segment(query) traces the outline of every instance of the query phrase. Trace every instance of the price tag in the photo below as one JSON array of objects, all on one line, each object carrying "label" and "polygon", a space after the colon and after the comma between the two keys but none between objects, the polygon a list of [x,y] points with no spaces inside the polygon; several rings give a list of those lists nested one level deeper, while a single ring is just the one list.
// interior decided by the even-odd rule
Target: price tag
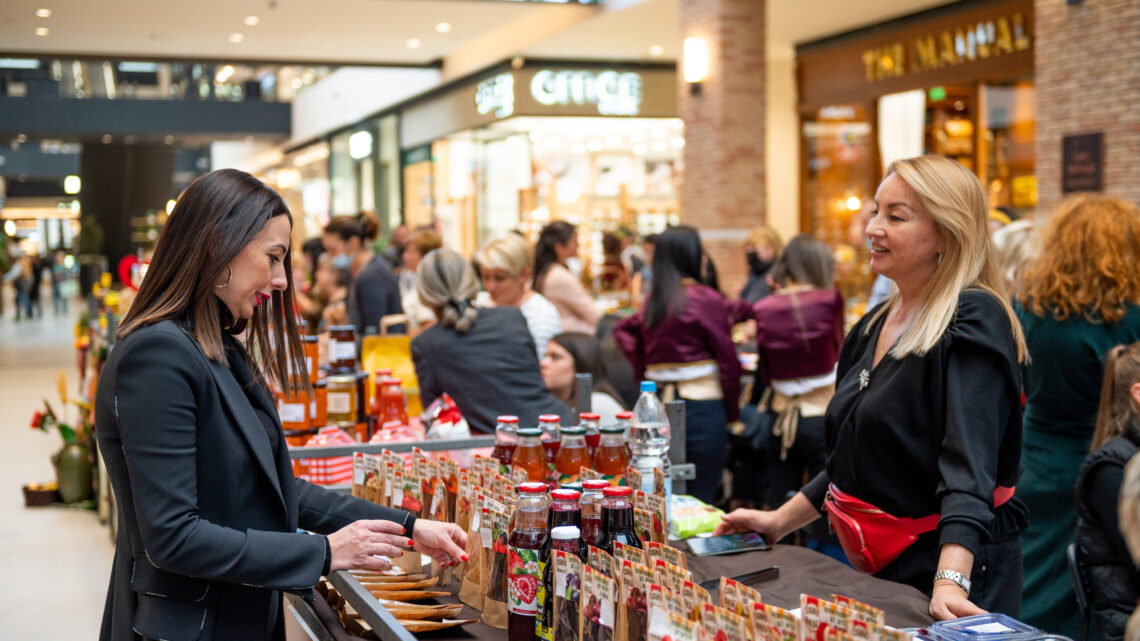
[{"label": "price tag", "polygon": [[403,501],[403,497],[404,491],[402,485],[398,484],[393,488],[392,500],[393,506],[398,507],[402,506]]},{"label": "price tag", "polygon": [[338,341],[335,345],[335,350],[330,348],[331,360],[355,360],[356,356],[356,347],[354,342],[342,341]]}]

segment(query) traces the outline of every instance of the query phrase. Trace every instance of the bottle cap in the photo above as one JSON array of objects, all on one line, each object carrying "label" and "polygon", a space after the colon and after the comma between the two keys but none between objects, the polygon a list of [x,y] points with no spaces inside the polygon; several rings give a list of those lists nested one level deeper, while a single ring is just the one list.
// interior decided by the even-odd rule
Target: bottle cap
[{"label": "bottle cap", "polygon": [[602,479],[595,479],[591,480],[586,480],[582,482],[583,488],[589,490],[597,490],[607,488],[611,486],[609,481]]},{"label": "bottle cap", "polygon": [[519,420],[517,416],[509,415],[503,415],[497,417],[497,423],[517,424]]},{"label": "bottle cap", "polygon": [[552,538],[556,540],[577,540],[581,537],[581,533],[579,527],[571,525],[567,526],[559,526],[552,529],[551,534]]},{"label": "bottle cap", "polygon": [[580,420],[585,421],[595,421],[600,420],[600,414],[591,412],[585,413],[580,413]]},{"label": "bottle cap", "polygon": [[603,493],[604,497],[628,497],[632,495],[632,488],[623,486],[612,486],[604,488]]},{"label": "bottle cap", "polygon": [[560,416],[551,414],[545,414],[539,416],[539,423],[556,423],[560,422]]},{"label": "bottle cap", "polygon": [[551,498],[558,500],[572,500],[576,501],[580,499],[580,492],[569,489],[559,489],[551,491]]},{"label": "bottle cap", "polygon": [[573,426],[565,426],[560,428],[561,434],[568,436],[581,436],[585,435],[585,429],[581,427]]},{"label": "bottle cap", "polygon": [[529,494],[545,493],[547,489],[547,484],[540,482],[526,482],[518,484],[517,488],[520,493]]},{"label": "bottle cap", "polygon": [[382,384],[390,386],[393,385],[402,385],[402,380],[398,378],[392,377],[388,377],[382,380]]},{"label": "bottle cap", "polygon": [[523,437],[541,437],[542,433],[542,430],[538,428],[521,428],[517,430],[518,436]]},{"label": "bottle cap", "polygon": [[611,425],[599,428],[599,431],[604,434],[625,434],[625,428],[619,425]]},{"label": "bottle cap", "polygon": [[392,370],[389,368],[381,368],[374,371],[374,375],[376,378],[381,380],[388,377],[392,374]]},{"label": "bottle cap", "polygon": [[651,380],[645,380],[640,383],[640,391],[643,393],[648,392],[652,393],[656,393],[657,389],[656,382]]},{"label": "bottle cap", "polygon": [[631,420],[635,414],[631,411],[622,411],[615,414],[615,418],[622,420]]}]

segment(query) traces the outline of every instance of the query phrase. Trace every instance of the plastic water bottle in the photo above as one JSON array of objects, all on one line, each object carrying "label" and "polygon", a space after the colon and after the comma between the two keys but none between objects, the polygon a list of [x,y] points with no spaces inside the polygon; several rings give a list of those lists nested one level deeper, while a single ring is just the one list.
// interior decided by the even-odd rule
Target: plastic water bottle
[{"label": "plastic water bottle", "polygon": [[656,383],[652,381],[642,381],[640,385],[641,394],[634,407],[630,443],[632,451],[632,464],[641,474],[643,491],[652,492],[654,483],[654,470],[660,468],[665,473],[666,495],[667,500],[671,495],[672,484],[668,454],[670,439],[670,428],[664,405],[656,394]]}]

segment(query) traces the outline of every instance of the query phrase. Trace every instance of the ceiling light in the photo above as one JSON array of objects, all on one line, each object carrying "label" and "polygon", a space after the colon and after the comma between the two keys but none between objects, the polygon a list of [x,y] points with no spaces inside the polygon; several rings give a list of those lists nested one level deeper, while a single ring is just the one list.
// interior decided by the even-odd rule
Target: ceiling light
[{"label": "ceiling light", "polygon": [[856,196],[851,196],[846,199],[846,206],[849,211],[858,211],[862,207],[862,203],[860,199]]},{"label": "ceiling light", "polygon": [[578,155],[584,154],[586,150],[586,146],[580,143],[571,145],[571,153]]},{"label": "ceiling light", "polygon": [[52,15],[52,11],[49,9],[44,8],[36,10],[35,15],[40,18],[50,18]]},{"label": "ceiling light", "polygon": [[675,148],[683,148],[685,145],[685,140],[680,137],[676,137],[671,140],[671,145]]},{"label": "ceiling light", "polygon": [[651,147],[653,151],[660,152],[667,150],[668,146],[665,141],[656,141],[652,143]]},{"label": "ceiling light", "polygon": [[106,134],[102,136],[101,141],[103,144],[108,144],[112,142],[112,136],[108,134]]},{"label": "ceiling light", "polygon": [[622,140],[618,137],[614,136],[606,137],[605,143],[607,147],[612,148],[616,148],[622,146]]},{"label": "ceiling light", "polygon": [[15,142],[19,143],[23,143],[27,141],[27,137],[26,134],[20,133],[22,134],[18,134],[15,138]]},{"label": "ceiling light", "polygon": [[435,30],[439,33],[449,33],[452,29],[452,25],[447,22],[440,22],[435,26]]},{"label": "ceiling light", "polygon": [[707,44],[702,38],[691,37],[683,39],[683,75],[685,82],[690,83],[692,92],[695,93],[699,92],[699,85],[708,78],[710,64]]},{"label": "ceiling light", "polygon": [[649,47],[649,54],[652,56],[659,56],[663,55],[664,51],[664,47],[656,44]]},{"label": "ceiling light", "polygon": [[645,141],[645,135],[640,132],[636,132],[629,135],[631,141],[637,143],[641,143]]},{"label": "ceiling light", "polygon": [[360,160],[366,158],[372,154],[373,144],[373,139],[371,133],[367,131],[357,131],[350,136],[348,141],[349,145],[349,154],[353,159]]},{"label": "ceiling light", "polygon": [[293,89],[296,90],[301,88],[303,84],[302,78],[293,78],[290,84]]},{"label": "ceiling light", "polygon": [[244,18],[243,22],[246,26],[253,27],[257,26],[259,23],[259,17],[251,15]]},{"label": "ceiling light", "polygon": [[49,35],[49,29],[45,27],[37,27],[34,31],[35,35],[41,37]]},{"label": "ceiling light", "polygon": [[418,38],[412,38],[406,41],[406,46],[411,49],[416,49],[420,47],[422,43]]},{"label": "ceiling light", "polygon": [[32,70],[40,68],[40,62],[38,59],[24,58],[0,58],[0,68],[15,69],[27,69]]},{"label": "ceiling light", "polygon": [[8,219],[4,224],[4,229],[5,233],[9,236],[15,236],[17,231],[17,227],[15,221]]},{"label": "ceiling light", "polygon": [[229,37],[229,42],[236,44],[242,43],[244,39],[244,35],[240,33],[232,33]]},{"label": "ceiling light", "polygon": [[529,137],[530,141],[534,143],[538,143],[542,142],[543,137],[541,133],[537,132],[530,132]]},{"label": "ceiling light", "polygon": [[637,155],[644,155],[648,150],[646,145],[642,144],[635,144],[632,149],[633,153]]},{"label": "ceiling light", "polygon": [[667,131],[663,128],[654,128],[651,132],[651,134],[654,139],[664,139],[667,135]]},{"label": "ceiling light", "polygon": [[81,189],[81,180],[79,176],[75,175],[69,175],[64,178],[63,183],[64,192],[67,194],[72,195],[79,193]]},{"label": "ceiling light", "polygon": [[592,140],[587,143],[587,150],[594,152],[601,151],[605,147],[604,143],[600,140]]},{"label": "ceiling light", "polygon": [[163,142],[167,145],[172,145],[175,141],[175,137],[172,135],[167,134],[169,135],[164,136]]}]

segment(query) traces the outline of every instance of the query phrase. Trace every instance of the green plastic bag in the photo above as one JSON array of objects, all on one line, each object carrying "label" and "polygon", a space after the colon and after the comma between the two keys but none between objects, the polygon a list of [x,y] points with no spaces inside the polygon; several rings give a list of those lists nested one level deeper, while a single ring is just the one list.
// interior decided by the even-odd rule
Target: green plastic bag
[{"label": "green plastic bag", "polygon": [[701,534],[713,532],[722,519],[725,513],[721,510],[707,504],[694,497],[686,495],[673,495],[668,506],[670,535],[674,538],[684,539]]}]

